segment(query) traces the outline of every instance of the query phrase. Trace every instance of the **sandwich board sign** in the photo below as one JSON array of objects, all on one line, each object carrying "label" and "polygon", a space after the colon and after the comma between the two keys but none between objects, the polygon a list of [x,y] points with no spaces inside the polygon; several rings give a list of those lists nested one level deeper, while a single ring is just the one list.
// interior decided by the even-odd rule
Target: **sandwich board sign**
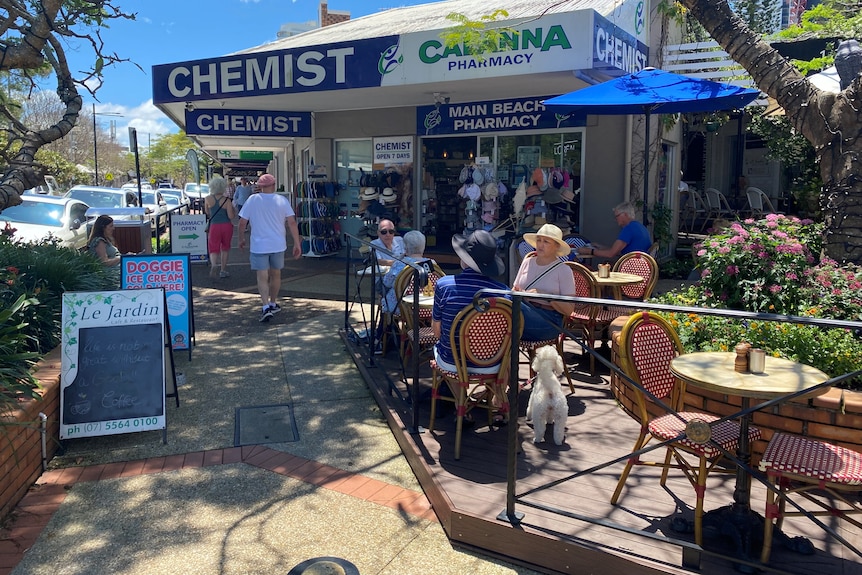
[{"label": "sandwich board sign", "polygon": [[163,440],[166,444],[166,381],[164,365],[168,335],[163,288],[94,292],[65,292],[62,299],[62,341],[60,411],[60,440],[156,430],[163,430]]}]

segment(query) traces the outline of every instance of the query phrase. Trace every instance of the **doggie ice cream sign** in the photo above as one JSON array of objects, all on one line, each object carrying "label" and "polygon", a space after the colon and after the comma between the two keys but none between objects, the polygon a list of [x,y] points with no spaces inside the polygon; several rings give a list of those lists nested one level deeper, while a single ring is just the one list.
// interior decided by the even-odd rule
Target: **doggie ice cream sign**
[{"label": "doggie ice cream sign", "polygon": [[413,136],[397,136],[399,137],[374,138],[373,143],[374,155],[373,164],[388,164],[413,163]]},{"label": "doggie ice cream sign", "polygon": [[123,256],[121,266],[121,288],[128,289],[164,288],[168,312],[172,346],[174,350],[185,349],[191,350],[190,339],[192,317],[191,308],[191,285],[189,256],[187,254],[177,255],[162,254],[160,255],[145,255]]}]

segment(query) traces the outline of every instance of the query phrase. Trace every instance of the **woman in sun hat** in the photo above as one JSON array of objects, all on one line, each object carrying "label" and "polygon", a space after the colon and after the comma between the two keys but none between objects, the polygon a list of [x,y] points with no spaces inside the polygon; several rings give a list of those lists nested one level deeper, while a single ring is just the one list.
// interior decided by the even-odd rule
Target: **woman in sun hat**
[{"label": "woman in sun hat", "polygon": [[[544,224],[537,232],[524,234],[524,240],[535,249],[534,256],[529,254],[524,258],[514,281],[513,290],[554,295],[574,296],[576,292],[574,277],[571,271],[560,259],[568,259],[571,249],[563,239],[561,229],[553,224]],[[523,341],[538,341],[556,338],[562,325],[563,316],[571,314],[575,306],[567,302],[531,300],[522,305],[524,324]]]}]

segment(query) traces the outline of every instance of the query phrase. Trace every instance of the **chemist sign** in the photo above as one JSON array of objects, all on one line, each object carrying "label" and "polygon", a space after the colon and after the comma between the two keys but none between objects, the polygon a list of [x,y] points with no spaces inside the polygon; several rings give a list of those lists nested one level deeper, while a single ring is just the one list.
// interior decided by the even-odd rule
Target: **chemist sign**
[{"label": "chemist sign", "polygon": [[413,136],[397,136],[395,137],[373,138],[373,147],[374,153],[373,164],[382,164],[387,165],[392,164],[409,163],[413,163],[414,143]]},{"label": "chemist sign", "polygon": [[205,214],[194,214],[184,215],[174,214],[171,218],[170,234],[171,240],[171,251],[175,254],[189,254],[191,261],[208,261],[207,247],[206,218]]},{"label": "chemist sign", "polygon": [[123,256],[121,263],[121,289],[132,289],[164,288],[169,322],[172,348],[176,350],[188,349],[191,353],[192,325],[191,272],[188,254],[154,254],[152,255],[141,255]]}]

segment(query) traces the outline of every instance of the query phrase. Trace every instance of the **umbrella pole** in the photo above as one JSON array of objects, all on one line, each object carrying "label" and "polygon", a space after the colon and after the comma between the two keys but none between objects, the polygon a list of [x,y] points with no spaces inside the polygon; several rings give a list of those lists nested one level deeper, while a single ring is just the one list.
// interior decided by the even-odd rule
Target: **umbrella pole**
[{"label": "umbrella pole", "polygon": [[648,199],[649,177],[649,154],[650,118],[651,114],[648,107],[645,110],[645,135],[644,158],[644,173],[643,196],[643,224],[648,227]]}]

